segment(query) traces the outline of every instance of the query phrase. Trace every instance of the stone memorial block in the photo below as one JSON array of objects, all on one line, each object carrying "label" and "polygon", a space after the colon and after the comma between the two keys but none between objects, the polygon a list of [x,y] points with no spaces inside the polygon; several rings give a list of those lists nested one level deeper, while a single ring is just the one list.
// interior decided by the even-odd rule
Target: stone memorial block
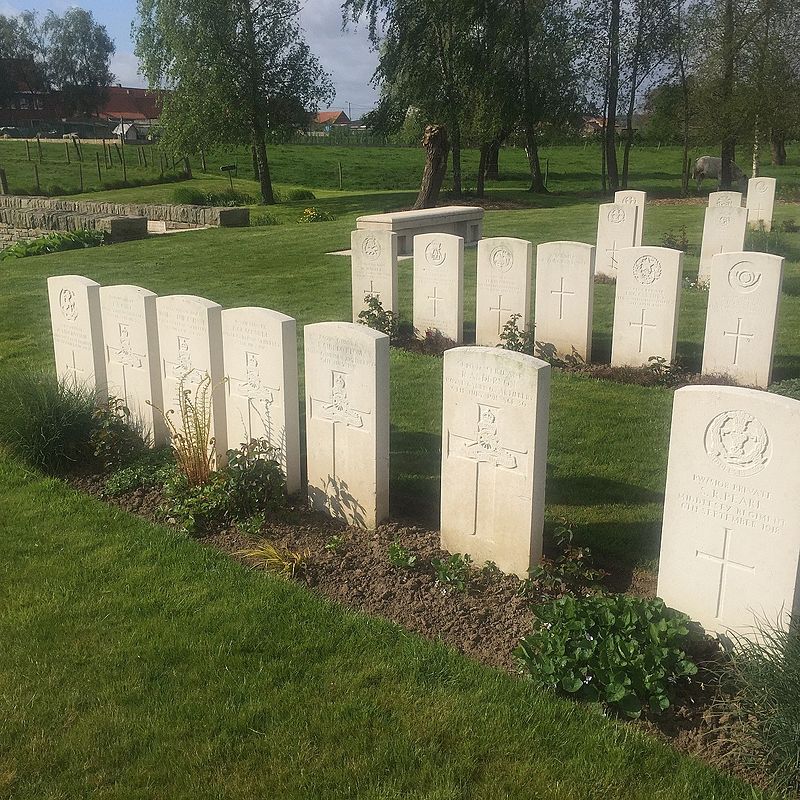
[{"label": "stone memorial block", "polygon": [[636,239],[636,221],[638,209],[635,204],[602,204],[599,208],[599,215],[595,267],[596,274],[616,278],[618,265],[619,251],[624,248],[633,247]]},{"label": "stone memorial block", "polygon": [[500,334],[511,316],[518,313],[521,317],[517,323],[520,330],[528,327],[530,315],[532,244],[526,240],[504,237],[482,239],[477,246],[476,339],[478,345],[493,346],[500,344]]},{"label": "stone memorial block", "polygon": [[211,395],[212,435],[215,441],[215,461],[218,466],[224,463],[227,449],[227,434],[221,318],[222,307],[218,304],[200,297],[185,295],[174,295],[156,298],[164,411],[180,429],[179,399],[181,390],[190,392],[193,399],[197,396],[198,386],[208,378],[213,388]]},{"label": "stone memorial block", "polygon": [[535,304],[535,342],[561,356],[570,355],[574,352],[587,363],[591,360],[595,249],[593,245],[568,241],[542,243],[537,246]]},{"label": "stone memorial block", "polygon": [[758,620],[787,625],[786,614],[800,612],[800,448],[800,401],[754,390],[719,386],[693,386],[676,390],[674,398],[657,593],[667,604],[688,614],[708,631],[720,634],[730,631],[755,638],[753,628]]},{"label": "stone memorial block", "polygon": [[742,207],[742,193],[737,191],[723,190],[709,193],[708,200],[708,207],[718,207],[737,208]]},{"label": "stone memorial block", "polygon": [[308,495],[312,508],[357,527],[374,528],[388,517],[389,459],[389,336],[362,325],[340,322],[326,322],[306,326],[304,330]]},{"label": "stone memorial block", "polygon": [[644,217],[647,199],[647,195],[645,191],[625,190],[620,190],[615,193],[614,204],[633,205],[637,207],[636,224],[636,228],[634,246],[641,246],[643,237],[643,229]]},{"label": "stone memorial block", "polygon": [[163,405],[156,294],[139,286],[115,285],[99,288],[108,390],[108,395],[122,400],[154,446],[162,444],[167,440],[167,432],[162,414],[158,411]]},{"label": "stone memorial block", "polygon": [[496,348],[464,347],[445,351],[444,358],[441,494],[441,546],[449,551],[469,554],[478,565],[491,560],[502,570],[524,578],[541,557],[544,510],[550,387],[550,366],[545,362],[524,354]]},{"label": "stone memorial block", "polygon": [[739,383],[767,388],[771,378],[784,259],[778,256],[758,252],[740,252],[715,255],[712,261],[702,367],[703,374],[725,374]]},{"label": "stone memorial block", "polygon": [[770,231],[772,226],[773,211],[776,186],[776,178],[759,177],[749,179],[746,205],[748,212],[748,221],[751,228],[759,228],[762,224],[766,231]]},{"label": "stone memorial block", "polygon": [[99,403],[106,399],[106,378],[100,300],[100,284],[83,276],[67,275],[47,278],[47,286],[55,357],[56,373],[59,380],[73,387],[84,387],[93,391]]},{"label": "stone memorial block", "polygon": [[358,322],[359,315],[366,307],[366,299],[370,296],[377,297],[385,311],[391,311],[394,315],[398,314],[397,279],[398,249],[397,234],[390,231],[373,230],[356,230],[351,233],[352,294],[353,322]]},{"label": "stone memorial block", "polygon": [[254,439],[267,441],[277,452],[277,458],[286,476],[287,492],[292,495],[301,489],[300,445],[296,321],[285,314],[263,308],[248,307],[222,310],[222,334],[226,397],[227,439],[229,448],[237,447]]},{"label": "stone memorial block", "polygon": [[458,236],[434,233],[414,236],[413,324],[418,337],[424,338],[428,330],[436,330],[459,345],[463,339],[463,313],[464,239]]},{"label": "stone memorial block", "polygon": [[747,209],[740,206],[709,206],[705,211],[705,217],[698,274],[698,281],[707,284],[710,279],[712,257],[720,253],[727,252],[739,252],[743,249],[747,226],[748,214]]},{"label": "stone memorial block", "polygon": [[613,326],[611,363],[615,366],[648,366],[650,357],[657,356],[672,362],[675,357],[683,256],[681,251],[660,247],[642,247],[620,250]]}]

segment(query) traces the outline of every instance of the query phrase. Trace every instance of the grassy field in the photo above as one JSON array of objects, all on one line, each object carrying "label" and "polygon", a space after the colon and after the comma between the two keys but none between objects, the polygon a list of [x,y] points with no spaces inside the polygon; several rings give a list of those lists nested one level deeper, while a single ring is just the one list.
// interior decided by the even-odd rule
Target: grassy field
[{"label": "grassy field", "polygon": [[[387,624],[346,614],[297,587],[251,573],[194,543],[116,512],[69,491],[60,483],[24,474],[9,461],[0,462],[0,613],[0,798],[122,797],[595,798],[751,797],[748,789],[633,733],[416,639]],[[263,305],[291,314],[302,324],[350,317],[349,260],[325,253],[347,247],[357,213],[402,206],[412,196],[416,151],[384,151],[384,162],[408,175],[385,192],[331,189],[324,170],[335,149],[314,148],[308,162],[280,171],[280,148],[274,148],[275,180],[311,187],[336,220],[311,226],[293,224],[304,203],[283,205],[274,213],[284,224],[264,227],[207,230],[58,255],[0,262],[0,368],[52,363],[45,281],[48,275],[78,273],[104,283],[136,283],[161,294],[192,293],[232,306]],[[652,565],[657,555],[672,391],[623,385],[554,373],[547,492],[547,524],[563,515],[600,557],[625,566]],[[440,450],[441,360],[396,350],[392,354],[391,500],[393,517],[436,525]],[[539,242],[557,239],[594,240],[597,198],[571,194],[533,199],[521,192],[524,174],[492,190],[498,198],[525,198],[532,207],[487,212],[485,235],[513,235]],[[776,379],[800,376],[800,233],[776,235],[769,245],[788,255],[776,360]],[[667,204],[648,207],[644,242],[659,244],[664,233],[685,225],[691,246],[686,273],[696,270],[703,214],[702,206]],[[678,353],[691,366],[698,366],[707,295],[686,288],[682,298]],[[609,355],[614,287],[597,285],[594,342],[597,357]],[[664,148],[632,185],[666,189],[677,180],[674,172],[657,177]],[[475,250],[467,251],[466,328],[474,330]],[[400,262],[401,317],[411,318],[411,262]],[[164,185],[117,191],[113,196],[149,197],[172,190]],[[780,204],[777,221],[800,217],[800,206]],[[575,186],[586,186],[578,153],[574,153]]]}]

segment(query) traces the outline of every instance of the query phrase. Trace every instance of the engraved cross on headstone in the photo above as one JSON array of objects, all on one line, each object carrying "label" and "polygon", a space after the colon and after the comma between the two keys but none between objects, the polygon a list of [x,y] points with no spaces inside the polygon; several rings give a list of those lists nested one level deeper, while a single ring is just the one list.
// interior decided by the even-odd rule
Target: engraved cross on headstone
[{"label": "engraved cross on headstone", "polygon": [[[455,433],[448,429],[447,436],[446,456],[459,458],[472,462],[475,466],[473,488],[472,511],[472,535],[477,535],[482,508],[487,501],[491,507],[491,520],[495,519],[495,511],[497,479],[500,470],[524,472],[517,457],[527,456],[528,450],[517,450],[501,445],[497,422],[498,408],[478,403],[477,433],[470,436]],[[489,499],[481,498],[481,466],[492,467],[492,479]]]},{"label": "engraved cross on headstone", "polygon": [[64,370],[68,373],[75,387],[79,386],[81,382],[78,378],[78,373],[85,374],[85,370],[81,369],[77,367],[75,351],[71,350],[72,362],[73,363],[64,365]]},{"label": "engraved cross on headstone", "polygon": [[563,319],[563,313],[564,295],[574,295],[574,292],[565,290],[564,285],[565,279],[562,275],[560,281],[560,286],[559,290],[550,290],[551,295],[559,295],[559,319]]},{"label": "engraved cross on headstone", "polygon": [[498,323],[497,330],[498,336],[502,331],[503,326],[502,317],[502,312],[511,312],[511,309],[503,308],[502,297],[501,293],[498,296],[498,301],[496,309],[490,305],[489,310],[491,312],[496,311],[498,315]]},{"label": "engraved cross on headstone", "polygon": [[755,571],[755,567],[737,562],[730,559],[730,537],[732,533],[732,529],[724,528],[724,534],[722,552],[722,557],[715,554],[706,553],[696,549],[696,557],[713,562],[719,566],[719,577],[716,603],[715,618],[720,619],[722,615],[724,598],[726,587],[728,570],[734,568],[753,574]]},{"label": "engraved cross on headstone", "polygon": [[740,341],[745,338],[748,343],[752,340],[754,333],[746,333],[741,330],[743,321],[742,318],[737,318],[737,328],[735,332],[723,331],[723,336],[735,337],[733,360],[733,365],[737,365],[740,345]]},{"label": "engraved cross on headstone", "polygon": [[374,296],[380,300],[381,292],[374,290],[374,279],[370,279],[370,284],[369,289],[364,289],[364,299],[366,303],[367,297]]},{"label": "engraved cross on headstone", "polygon": [[617,251],[615,238],[612,242],[612,248],[606,248],[605,251],[610,260],[609,266],[613,269],[618,269],[618,264],[616,256]]},{"label": "engraved cross on headstone", "polygon": [[280,387],[270,387],[263,381],[260,371],[260,354],[246,351],[245,356],[245,377],[237,378],[229,376],[228,385],[228,391],[229,397],[238,397],[246,402],[247,414],[246,425],[248,442],[257,437],[253,434],[254,416],[261,421],[267,440],[275,447],[270,409],[275,400],[275,395],[280,392]]},{"label": "engraved cross on headstone", "polygon": [[168,361],[165,356],[162,360],[162,372],[164,380],[173,380],[177,382],[192,383],[200,383],[203,377],[203,372],[195,367],[193,361],[188,338],[177,336],[178,341],[176,361]]},{"label": "engraved cross on headstone", "polygon": [[438,286],[434,286],[434,291],[432,296],[428,296],[427,299],[433,301],[433,317],[436,318],[437,316],[437,302],[446,298],[438,297]]},{"label": "engraved cross on headstone", "polygon": [[646,309],[642,309],[640,321],[629,322],[630,326],[639,328],[639,341],[638,352],[642,354],[644,333],[645,328],[650,328],[654,329],[658,326],[654,324],[645,322]]},{"label": "engraved cross on headstone", "polygon": [[127,368],[144,369],[146,355],[134,352],[130,340],[128,327],[123,323],[119,323],[119,347],[106,346],[106,361],[108,365],[114,364],[121,368],[122,376],[122,399],[127,407],[129,404],[127,378]]}]

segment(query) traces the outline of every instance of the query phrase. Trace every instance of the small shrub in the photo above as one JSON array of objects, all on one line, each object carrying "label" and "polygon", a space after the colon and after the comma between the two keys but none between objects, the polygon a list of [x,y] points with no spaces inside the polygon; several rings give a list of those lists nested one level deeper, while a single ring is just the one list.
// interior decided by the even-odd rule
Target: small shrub
[{"label": "small shrub", "polygon": [[184,186],[176,187],[172,192],[172,199],[173,203],[181,205],[205,205],[205,194],[200,190],[194,187]]},{"label": "small shrub", "polygon": [[359,313],[358,318],[358,322],[380,332],[387,334],[393,342],[398,338],[398,324],[393,312],[384,309],[379,299],[376,295],[369,294],[365,298],[366,308]]},{"label": "small shrub", "polygon": [[472,559],[468,554],[463,555],[458,553],[450,555],[447,559],[434,559],[430,562],[436,574],[436,582],[442,589],[443,593],[448,593],[452,591],[457,591],[463,593],[467,592],[470,583]]},{"label": "small shrub", "polygon": [[520,328],[518,323],[522,315],[518,313],[514,313],[509,319],[504,326],[500,334],[501,348],[517,352],[525,353],[529,355],[533,355],[534,345],[534,337],[533,330]]},{"label": "small shrub", "polygon": [[298,222],[303,223],[312,223],[330,221],[336,219],[333,215],[316,207],[305,208]]},{"label": "small shrub", "polygon": [[788,218],[782,221],[781,227],[781,231],[785,233],[794,233],[799,232],[800,228],[797,224],[794,218]]},{"label": "small shrub", "polygon": [[64,474],[79,465],[91,464],[94,456],[91,439],[94,428],[94,394],[87,389],[77,388],[59,381],[53,373],[35,370],[6,368],[0,371],[0,443],[13,455],[29,466],[51,474]]},{"label": "small shrub", "polygon": [[139,456],[134,463],[114,471],[105,479],[104,492],[108,497],[116,497],[140,489],[150,489],[156,487],[163,486],[175,476],[177,469],[172,452],[168,447],[153,451],[149,450]]},{"label": "small shrub", "polygon": [[757,228],[749,229],[745,241],[745,250],[761,252],[785,256],[787,255],[782,231],[778,228],[774,228],[770,231],[767,231],[762,220]]},{"label": "small shrub", "polygon": [[249,193],[238,190],[227,189],[219,192],[210,192],[203,195],[203,200],[202,205],[216,207],[237,207],[253,205],[257,202],[256,198]]},{"label": "small shrub", "polygon": [[581,369],[586,367],[586,362],[573,347],[571,354],[561,354],[552,343],[537,341],[534,344],[534,355],[539,358],[556,367],[570,369]]},{"label": "small shrub", "polygon": [[676,231],[669,230],[662,234],[662,247],[688,252],[690,246],[688,238],[686,225],[678,226]]},{"label": "small shrub", "polygon": [[788,619],[784,630],[760,621],[755,632],[755,641],[743,638],[736,639],[730,658],[723,670],[722,681],[735,689],[732,706],[742,730],[733,739],[733,755],[740,762],[757,769],[769,778],[772,788],[791,797],[800,795],[800,618]]},{"label": "small shrub", "polygon": [[522,639],[515,654],[535,682],[542,687],[560,691],[584,699],[601,702],[631,718],[639,717],[645,707],[658,714],[670,706],[673,687],[679,680],[687,679],[698,671],[682,648],[688,634],[688,619],[685,615],[669,610],[660,599],[645,600],[624,595],[596,595],[583,598],[567,596],[535,608],[534,632]]},{"label": "small shrub", "polygon": [[105,236],[103,232],[92,230],[81,230],[81,231],[53,233],[27,241],[20,241],[2,251],[0,255],[0,260],[15,258],[21,258],[99,246],[105,244]]},{"label": "small shrub", "polygon": [[688,376],[687,370],[678,362],[669,362],[665,358],[658,356],[652,356],[648,358],[647,368],[654,376],[658,385],[673,387],[685,382]]},{"label": "small shrub", "polygon": [[416,564],[418,557],[402,545],[399,541],[395,540],[389,545],[388,552],[388,559],[393,566],[400,569],[412,569]]},{"label": "small shrub", "polygon": [[277,547],[265,539],[253,547],[237,551],[236,555],[244,556],[256,566],[283,577],[292,578],[304,567],[310,555],[309,551],[295,552],[285,548]]},{"label": "small shrub", "polygon": [[134,423],[129,409],[121,399],[112,397],[103,405],[95,409],[92,416],[93,428],[90,440],[94,455],[104,472],[111,471],[129,463],[145,450],[147,446],[140,426]]},{"label": "small shrub", "polygon": [[440,355],[447,350],[457,346],[455,342],[437,329],[428,329],[425,334],[425,337],[422,343],[423,352],[433,355]]}]

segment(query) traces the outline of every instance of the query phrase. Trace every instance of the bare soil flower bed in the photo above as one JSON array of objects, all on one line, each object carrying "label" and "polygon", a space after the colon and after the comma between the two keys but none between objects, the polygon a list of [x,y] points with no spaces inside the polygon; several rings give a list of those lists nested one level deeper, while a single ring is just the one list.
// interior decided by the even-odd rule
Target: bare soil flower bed
[{"label": "bare soil flower bed", "polygon": [[[299,507],[290,507],[280,519],[267,521],[257,535],[245,535],[235,528],[214,531],[199,538],[203,544],[220,550],[254,568],[252,563],[242,552],[264,538],[277,547],[303,555],[303,562],[293,578],[329,599],[360,612],[380,616],[429,639],[441,641],[481,663],[519,676],[520,670],[513,653],[521,637],[529,634],[534,616],[532,606],[553,596],[543,592],[537,595],[536,587],[521,595],[521,580],[495,571],[482,571],[477,564],[465,593],[439,585],[431,560],[448,558],[449,553],[440,549],[438,532],[391,522],[371,531],[348,527]],[[722,655],[715,639],[696,637],[689,655],[701,669],[690,684],[680,687],[669,710],[630,722],[680,749],[738,774],[751,782],[762,783],[758,775],[743,772],[728,757],[736,731],[735,717],[725,712],[725,698],[720,695],[713,666]],[[138,489],[114,498],[104,495],[104,475],[90,475],[71,478],[72,486],[154,522],[164,522],[160,509],[164,500],[160,489]],[[648,572],[622,570],[609,573],[604,580],[605,588],[646,597],[655,596],[655,576]],[[389,547],[395,542],[417,557],[412,568],[394,566],[389,559]],[[606,571],[614,565],[602,564]]]}]

